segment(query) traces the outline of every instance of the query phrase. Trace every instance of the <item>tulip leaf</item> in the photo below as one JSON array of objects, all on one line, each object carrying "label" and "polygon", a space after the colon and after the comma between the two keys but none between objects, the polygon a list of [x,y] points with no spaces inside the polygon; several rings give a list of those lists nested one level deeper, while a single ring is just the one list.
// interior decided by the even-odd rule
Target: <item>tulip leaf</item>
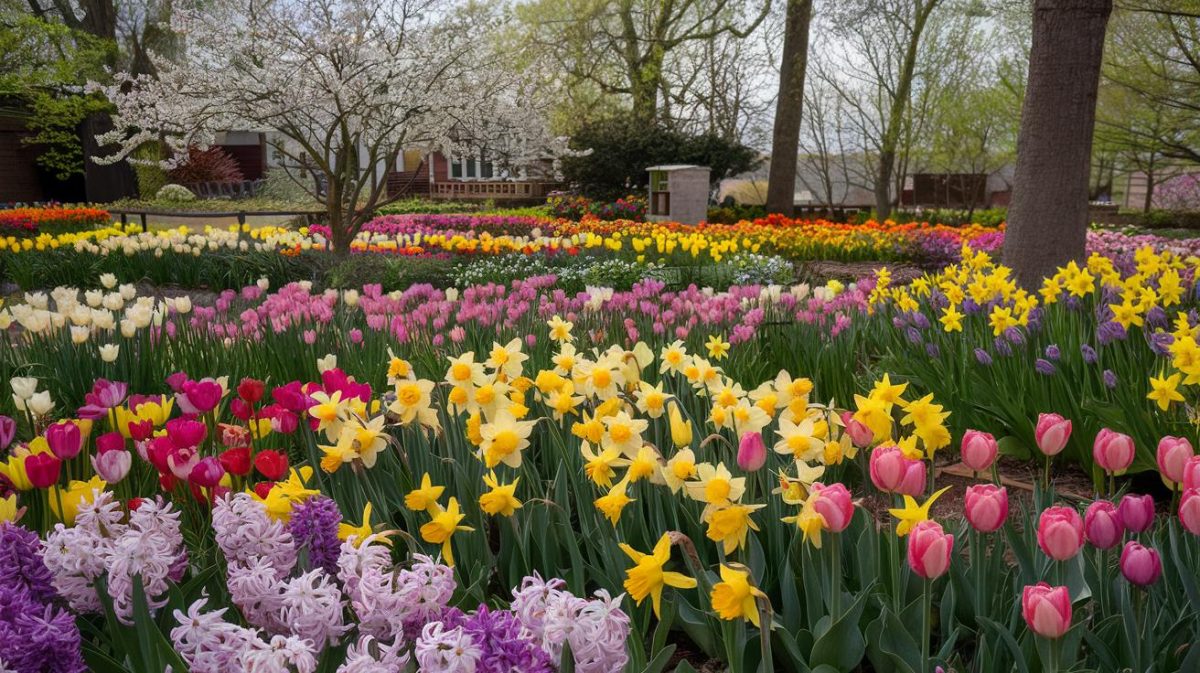
[{"label": "tulip leaf", "polygon": [[662,649],[646,666],[641,673],[662,673],[665,669],[677,646],[673,644]]},{"label": "tulip leaf", "polygon": [[841,617],[816,639],[810,658],[810,664],[814,665],[814,670],[823,664],[831,666],[842,672],[850,671],[857,666],[865,654],[866,642],[858,625],[859,619],[864,608],[868,592],[862,591]]},{"label": "tulip leaf", "polygon": [[1010,435],[1002,438],[997,441],[998,450],[1000,454],[1010,456],[1020,460],[1028,460],[1033,457],[1033,453],[1029,446],[1014,436]]},{"label": "tulip leaf", "polygon": [[917,673],[921,670],[920,661],[920,649],[894,612],[885,607],[879,616],[867,628],[866,634],[868,645],[868,658],[879,673]]},{"label": "tulip leaf", "polygon": [[985,617],[980,617],[979,622],[987,629],[996,633],[1013,658],[1015,667],[1018,673],[1029,673],[1029,669],[1023,653],[1013,634],[1005,627]]}]

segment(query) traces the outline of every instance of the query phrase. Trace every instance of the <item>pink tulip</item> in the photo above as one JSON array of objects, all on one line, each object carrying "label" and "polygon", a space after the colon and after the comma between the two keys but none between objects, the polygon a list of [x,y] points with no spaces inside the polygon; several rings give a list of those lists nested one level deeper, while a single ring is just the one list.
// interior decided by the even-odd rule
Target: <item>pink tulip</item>
[{"label": "pink tulip", "polygon": [[824,520],[826,530],[836,533],[841,532],[846,529],[852,519],[854,512],[854,507],[849,490],[842,483],[835,483],[827,486],[818,482],[812,484],[812,491],[814,499],[813,508]]},{"label": "pink tulip", "polygon": [[872,482],[881,492],[905,494],[915,497],[920,495],[925,491],[926,470],[922,461],[905,457],[899,447],[892,445],[876,447],[871,453],[869,461],[869,470]]},{"label": "pink tulip", "polygon": [[949,568],[954,541],[954,536],[944,532],[941,525],[930,519],[915,524],[908,537],[907,556],[909,565],[916,574],[925,579],[936,579],[945,573]]},{"label": "pink tulip", "polygon": [[207,435],[207,427],[204,423],[186,418],[175,418],[166,422],[165,427],[168,436],[175,447],[180,448],[190,448],[198,446]]},{"label": "pink tulip", "polygon": [[6,449],[11,445],[16,433],[16,424],[15,420],[8,416],[0,415],[0,451]]},{"label": "pink tulip", "polygon": [[1187,459],[1182,471],[1182,478],[1183,490],[1194,489],[1200,488],[1200,454]]},{"label": "pink tulip", "polygon": [[756,431],[745,433],[740,440],[737,458],[737,463],[742,470],[749,472],[754,472],[762,468],[766,461],[766,449],[761,434]]},{"label": "pink tulip", "polygon": [[1135,453],[1135,448],[1133,440],[1130,436],[1116,432],[1108,428],[1103,428],[1096,436],[1093,446],[1093,457],[1096,463],[1104,470],[1115,475],[1123,474],[1132,464]]},{"label": "pink tulip", "polygon": [[962,439],[961,446],[961,459],[964,464],[976,472],[984,472],[990,469],[997,457],[998,447],[996,440],[990,433],[974,430],[967,430]]},{"label": "pink tulip", "polygon": [[[1185,471],[1191,459],[1195,458],[1193,446],[1186,438],[1167,436],[1161,439],[1158,445],[1156,454],[1157,464],[1160,472],[1165,479],[1178,484],[1184,481]],[[1195,471],[1200,474],[1200,461],[1196,461]]]},{"label": "pink tulip", "polygon": [[1108,501],[1098,500],[1090,504],[1085,513],[1084,520],[1084,532],[1086,540],[1093,546],[1099,549],[1109,549],[1120,543],[1124,533],[1124,527],[1117,507]]},{"label": "pink tulip", "polygon": [[1068,588],[1064,586],[1052,587],[1043,581],[1035,585],[1025,586],[1022,595],[1022,614],[1030,630],[1040,636],[1050,639],[1060,638],[1070,629],[1072,617],[1072,607]]},{"label": "pink tulip", "polygon": [[119,482],[127,476],[131,468],[132,462],[132,455],[125,449],[102,451],[91,457],[91,463],[97,475],[107,483],[112,484]]},{"label": "pink tulip", "polygon": [[1180,520],[1184,528],[1194,535],[1200,535],[1200,489],[1194,488],[1184,491],[1180,504],[1178,514]]},{"label": "pink tulip", "polygon": [[194,447],[179,447],[171,446],[165,456],[168,469],[175,477],[181,480],[187,480],[200,458]]},{"label": "pink tulip", "polygon": [[98,453],[104,453],[106,452],[125,449],[125,438],[118,432],[110,432],[98,436],[96,440],[96,449]]},{"label": "pink tulip", "polygon": [[1064,561],[1076,556],[1083,543],[1083,521],[1075,509],[1065,506],[1053,506],[1041,512],[1037,534],[1038,544],[1046,555],[1058,561]]},{"label": "pink tulip", "polygon": [[1125,546],[1120,557],[1119,565],[1123,576],[1130,582],[1139,586],[1148,586],[1155,583],[1162,574],[1162,565],[1160,555],[1155,549],[1146,547],[1135,541],[1129,541]]},{"label": "pink tulip", "polygon": [[1053,413],[1041,413],[1038,419],[1035,430],[1036,443],[1040,451],[1047,456],[1054,456],[1061,452],[1065,447],[1070,437],[1072,429],[1072,421],[1064,419],[1061,415]]},{"label": "pink tulip", "polygon": [[866,448],[873,442],[874,436],[873,431],[864,424],[858,421],[853,418],[853,412],[847,411],[842,414],[841,419],[844,425],[846,433],[850,436],[851,440],[856,447],[861,448]]},{"label": "pink tulip", "polygon": [[1152,526],[1155,512],[1155,504],[1153,498],[1148,495],[1142,495],[1128,494],[1122,498],[1118,507],[1120,517],[1125,528],[1133,533],[1141,533],[1147,530]]},{"label": "pink tulip", "polygon": [[978,531],[984,533],[990,533],[996,531],[1004,524],[1009,512],[1008,494],[1005,488],[989,484],[981,484],[968,487],[965,494],[964,503],[966,517],[971,525]]},{"label": "pink tulip", "polygon": [[76,423],[69,421],[61,421],[48,426],[45,431],[45,438],[53,454],[61,460],[70,460],[78,454],[82,446],[82,435],[79,427]]}]

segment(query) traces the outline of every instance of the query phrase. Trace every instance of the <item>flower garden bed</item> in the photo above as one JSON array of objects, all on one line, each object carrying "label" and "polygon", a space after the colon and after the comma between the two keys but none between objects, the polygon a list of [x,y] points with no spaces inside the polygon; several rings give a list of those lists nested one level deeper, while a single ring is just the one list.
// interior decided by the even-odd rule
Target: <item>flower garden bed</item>
[{"label": "flower garden bed", "polygon": [[[1200,458],[1193,449],[1198,298],[1192,242],[1091,235],[1092,256],[1026,293],[990,255],[1002,233],[967,229],[938,271],[904,283],[886,269],[814,286],[732,279],[716,289],[636,275],[621,289],[517,265],[506,281],[331,288],[286,274],[203,294],[146,295],[130,284],[151,269],[195,274],[211,257],[251,255],[297,265],[323,255],[320,231],[127,236],[116,232],[41,241],[46,249],[3,253],[6,266],[51,253],[102,261],[73,285],[18,296],[0,311],[0,376],[12,391],[0,401],[0,549],[7,571],[0,576],[0,661],[10,670],[533,671],[832,671],[1193,670],[1200,662]],[[564,259],[678,268],[686,256],[710,265],[751,253],[795,262],[839,246],[844,259],[900,258],[951,232],[925,227],[863,229],[767,220],[721,228],[431,217],[378,221],[361,239],[364,252],[419,246],[431,262]]]}]

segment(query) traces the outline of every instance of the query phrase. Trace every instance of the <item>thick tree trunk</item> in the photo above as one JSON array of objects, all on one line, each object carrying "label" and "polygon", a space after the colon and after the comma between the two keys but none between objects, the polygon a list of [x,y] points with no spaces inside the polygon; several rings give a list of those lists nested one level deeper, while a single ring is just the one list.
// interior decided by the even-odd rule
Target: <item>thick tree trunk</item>
[{"label": "thick tree trunk", "polygon": [[794,197],[808,48],[812,11],[812,0],[787,0],[785,32],[780,70],[780,82],[774,122],[766,204],[766,212],[782,214],[791,217],[794,213]]},{"label": "thick tree trunk", "polygon": [[1144,197],[1143,210],[1144,213],[1149,213],[1153,207],[1153,199],[1155,187],[1155,172],[1153,166],[1149,166],[1146,171],[1146,192]]},{"label": "thick tree trunk", "polygon": [[895,161],[895,155],[894,151],[883,150],[880,154],[874,188],[876,204],[876,217],[879,222],[887,220],[891,214],[891,186]]},{"label": "thick tree trunk", "polygon": [[1027,288],[1036,287],[1061,264],[1084,258],[1088,211],[1088,192],[1097,94],[1107,22],[1112,9],[1112,0],[1036,0],[1033,12],[1033,38],[1026,95],[1023,108],[1012,199],[1003,254],[1004,262],[1014,269],[1016,282]]},{"label": "thick tree trunk", "polygon": [[85,193],[88,201],[94,203],[103,203],[138,195],[136,176],[130,165],[125,161],[104,165],[97,163],[92,159],[110,154],[111,148],[101,147],[96,141],[96,136],[112,130],[112,122],[108,113],[98,112],[87,116],[81,126],[82,151],[84,162],[85,184]]}]

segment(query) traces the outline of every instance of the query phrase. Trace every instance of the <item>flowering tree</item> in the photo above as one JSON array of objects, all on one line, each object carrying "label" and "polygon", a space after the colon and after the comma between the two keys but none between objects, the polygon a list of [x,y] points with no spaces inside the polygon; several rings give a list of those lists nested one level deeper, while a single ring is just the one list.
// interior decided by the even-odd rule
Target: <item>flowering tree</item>
[{"label": "flowering tree", "polygon": [[484,147],[499,163],[516,166],[553,155],[562,142],[548,137],[534,96],[488,47],[487,30],[497,22],[476,8],[460,12],[443,0],[218,0],[175,11],[169,26],[187,45],[179,59],[154,58],[158,76],[118,74],[112,86],[91,85],[104,92],[117,108],[114,130],[100,138],[121,148],[103,161],[139,160],[131,154],[145,142],[160,141],[171,153],[162,166],[171,169],[192,145],[209,146],[219,131],[240,130],[266,132],[276,163],[327,209],[333,247],[342,253],[376,207],[388,202],[386,176],[402,149],[447,150]]}]

